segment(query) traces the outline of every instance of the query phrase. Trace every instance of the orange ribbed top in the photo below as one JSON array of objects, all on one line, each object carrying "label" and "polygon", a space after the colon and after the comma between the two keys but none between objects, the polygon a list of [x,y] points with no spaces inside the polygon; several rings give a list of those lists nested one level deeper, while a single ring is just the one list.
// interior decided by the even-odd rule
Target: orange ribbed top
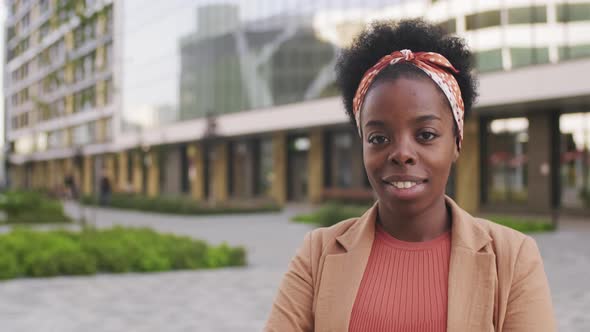
[{"label": "orange ribbed top", "polygon": [[448,278],[451,244],[451,232],[447,232],[434,239],[424,242],[407,242],[398,240],[387,233],[381,226],[377,223],[375,238],[370,255],[352,311],[349,332],[369,331],[374,332],[385,331],[389,332],[402,331],[439,332],[446,331],[447,315]]}]

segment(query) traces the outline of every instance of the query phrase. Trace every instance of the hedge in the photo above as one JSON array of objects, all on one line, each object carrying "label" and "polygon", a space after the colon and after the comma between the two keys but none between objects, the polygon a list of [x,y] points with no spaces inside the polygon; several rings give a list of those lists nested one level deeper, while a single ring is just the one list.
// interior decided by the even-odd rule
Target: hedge
[{"label": "hedge", "polygon": [[6,216],[4,223],[17,224],[46,223],[56,223],[71,222],[71,219],[64,212],[62,203],[58,200],[50,198],[39,192],[16,191],[0,192],[0,210],[5,212]]},{"label": "hedge", "polygon": [[168,234],[161,234],[147,228],[130,228],[116,227],[111,229],[101,230],[86,228],[79,232],[60,230],[45,232],[32,230],[25,228],[16,228],[9,233],[0,235],[0,279],[8,279],[22,277],[48,277],[64,275],[89,275],[100,273],[148,272],[188,269],[205,269],[246,265],[246,253],[243,247],[231,247],[224,243],[218,246],[211,246],[205,242],[187,237]]},{"label": "hedge", "polygon": [[[303,214],[295,216],[292,220],[298,222],[316,224],[320,226],[327,227],[331,226],[339,222],[347,219],[361,216],[370,206],[361,206],[347,205],[336,203],[329,203],[320,207],[315,211],[309,214]],[[544,219],[524,218],[514,216],[502,215],[491,215],[486,218],[497,223],[514,229],[524,233],[551,231],[555,229],[549,220]]]},{"label": "hedge", "polygon": [[[161,213],[188,215],[240,214],[245,213],[276,212],[281,209],[278,205],[270,201],[259,201],[236,202],[214,205],[208,205],[196,202],[188,197],[168,197],[164,196],[156,197],[148,197],[144,195],[134,194],[112,193],[108,206],[113,208],[137,210]],[[82,197],[81,204],[90,205],[99,205],[99,199],[95,196],[89,196],[87,195]]]}]

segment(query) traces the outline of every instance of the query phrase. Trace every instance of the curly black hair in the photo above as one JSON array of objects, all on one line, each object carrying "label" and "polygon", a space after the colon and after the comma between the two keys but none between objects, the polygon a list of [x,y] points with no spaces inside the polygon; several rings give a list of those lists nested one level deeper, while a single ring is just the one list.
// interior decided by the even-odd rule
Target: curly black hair
[{"label": "curly black hair", "polygon": [[[365,72],[378,62],[382,57],[398,50],[409,49],[415,52],[435,52],[444,56],[460,73],[453,74],[459,85],[464,103],[466,118],[477,96],[477,81],[472,72],[473,65],[472,54],[462,39],[448,34],[437,26],[420,19],[411,20],[403,20],[396,23],[391,21],[373,23],[362,32],[354,41],[351,47],[342,50],[336,66],[337,82],[341,90],[345,109],[352,124],[356,126],[353,111],[353,101],[356,91]],[[401,64],[384,69],[376,78],[372,86],[374,87],[378,81],[395,79],[403,75],[418,77],[428,77],[424,72],[410,64]]]}]

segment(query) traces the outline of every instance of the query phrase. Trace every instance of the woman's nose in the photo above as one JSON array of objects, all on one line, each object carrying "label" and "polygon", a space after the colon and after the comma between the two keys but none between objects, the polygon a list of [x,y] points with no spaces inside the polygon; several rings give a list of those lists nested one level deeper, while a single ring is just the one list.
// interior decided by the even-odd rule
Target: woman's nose
[{"label": "woman's nose", "polygon": [[392,144],[392,150],[389,156],[389,161],[399,166],[408,165],[414,165],[416,162],[416,156],[414,150],[411,145],[411,143],[406,140],[398,140],[397,144]]}]

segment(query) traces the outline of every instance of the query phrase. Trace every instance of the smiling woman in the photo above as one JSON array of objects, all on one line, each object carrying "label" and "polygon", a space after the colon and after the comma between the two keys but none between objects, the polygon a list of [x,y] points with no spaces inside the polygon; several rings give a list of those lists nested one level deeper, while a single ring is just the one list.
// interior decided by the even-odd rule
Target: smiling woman
[{"label": "smiling woman", "polygon": [[555,327],[548,284],[539,251],[533,239],[516,231],[470,215],[444,194],[451,168],[461,153],[464,117],[474,102],[476,81],[472,75],[471,54],[462,40],[445,34],[437,28],[419,19],[396,23],[377,23],[365,30],[350,48],[343,51],[337,66],[338,79],[347,113],[358,131],[362,144],[364,167],[378,200],[363,216],[343,221],[331,227],[316,229],[307,235],[283,280],[266,326],[266,331],[553,331]]}]

